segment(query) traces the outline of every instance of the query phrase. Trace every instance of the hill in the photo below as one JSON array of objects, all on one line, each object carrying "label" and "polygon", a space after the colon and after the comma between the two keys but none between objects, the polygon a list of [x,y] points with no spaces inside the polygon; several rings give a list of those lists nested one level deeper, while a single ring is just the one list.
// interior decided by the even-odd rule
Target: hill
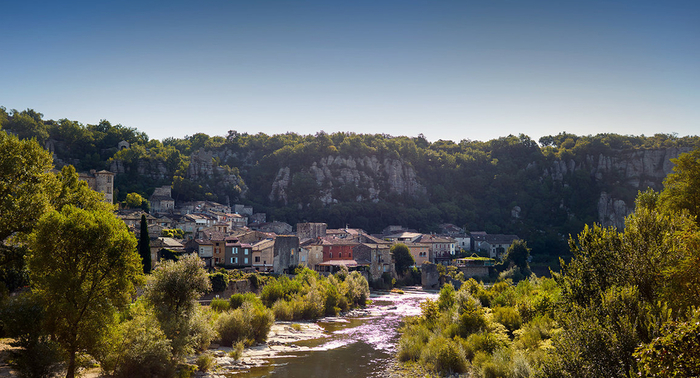
[{"label": "hill", "polygon": [[639,190],[649,187],[659,190],[672,165],[669,160],[684,152],[700,148],[700,138],[660,134],[648,137],[607,134],[584,136],[562,133],[535,141],[524,135],[504,137],[484,142],[466,140],[429,142],[421,135],[415,137],[346,133],[303,135],[292,133],[273,135],[230,132],[224,137],[201,134],[158,141],[135,129],[103,121],[96,125],[85,125],[69,120],[44,120],[42,115],[32,110],[7,112],[3,107],[0,111],[0,126],[24,138],[33,137],[53,152],[56,165],[73,164],[80,170],[107,169],[117,173],[115,197],[121,202],[132,191],[148,197],[157,186],[172,184],[175,200],[209,199],[224,203],[242,202],[268,214],[268,218],[293,223],[306,220],[326,222],[331,227],[354,226],[374,233],[391,224],[399,224],[426,232],[437,231],[440,223],[452,223],[473,231],[516,234],[527,240],[536,258],[567,254],[566,238],[581,231],[584,224],[599,223],[621,227]]}]

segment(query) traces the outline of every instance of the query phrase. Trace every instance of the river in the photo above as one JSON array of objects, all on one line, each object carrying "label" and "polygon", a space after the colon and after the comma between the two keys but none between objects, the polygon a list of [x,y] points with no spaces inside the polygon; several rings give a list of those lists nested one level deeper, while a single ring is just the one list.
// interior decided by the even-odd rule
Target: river
[{"label": "river", "polygon": [[405,316],[420,315],[420,303],[427,298],[436,298],[437,294],[414,290],[407,290],[405,294],[385,293],[371,295],[372,304],[357,316],[324,320],[317,322],[324,329],[325,337],[317,339],[297,342],[306,351],[285,353],[274,358],[266,366],[254,368],[248,371],[230,375],[232,377],[279,377],[300,378],[323,377],[384,377],[393,364],[398,336],[397,329]]}]

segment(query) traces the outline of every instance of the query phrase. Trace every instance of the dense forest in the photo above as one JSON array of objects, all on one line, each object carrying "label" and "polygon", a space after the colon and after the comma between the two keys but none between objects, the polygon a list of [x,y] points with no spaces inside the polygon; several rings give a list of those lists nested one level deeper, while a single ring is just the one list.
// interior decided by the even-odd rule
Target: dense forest
[{"label": "dense forest", "polygon": [[[622,226],[624,217],[632,211],[637,193],[650,187],[659,191],[663,179],[672,167],[668,159],[700,147],[700,136],[680,137],[675,135],[633,136],[610,134],[582,136],[565,133],[533,140],[525,135],[503,137],[488,141],[428,141],[422,134],[415,137],[345,132],[328,134],[322,131],[314,135],[290,133],[274,135],[229,132],[223,137],[198,133],[182,138],[152,139],[135,129],[102,121],[97,125],[87,125],[65,119],[44,121],[42,114],[31,110],[19,111],[0,108],[0,127],[22,138],[34,138],[52,152],[56,166],[72,164],[80,171],[107,169],[117,173],[115,197],[122,202],[128,193],[138,193],[147,198],[158,185],[172,185],[176,201],[207,199],[229,204],[242,203],[254,206],[256,212],[267,212],[268,219],[295,223],[303,220],[326,222],[332,227],[352,226],[376,233],[389,224],[399,224],[425,232],[437,232],[441,223],[452,223],[473,231],[483,230],[492,233],[514,233],[527,240],[536,260],[568,253],[567,238],[593,223]],[[129,148],[118,149],[120,141],[128,142]]]}]

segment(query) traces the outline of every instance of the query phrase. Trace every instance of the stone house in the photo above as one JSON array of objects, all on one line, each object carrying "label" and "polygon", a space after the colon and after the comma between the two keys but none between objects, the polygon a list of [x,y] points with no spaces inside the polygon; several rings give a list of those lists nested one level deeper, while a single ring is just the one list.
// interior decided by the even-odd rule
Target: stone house
[{"label": "stone house", "polygon": [[297,265],[297,255],[299,248],[299,238],[295,236],[285,235],[281,235],[276,237],[274,241],[273,258],[273,273],[282,273],[289,269],[289,268]]},{"label": "stone house", "polygon": [[251,224],[250,229],[257,230],[263,232],[267,232],[274,233],[278,235],[291,235],[293,234],[291,225],[285,222],[270,222],[266,223]]},{"label": "stone house", "polygon": [[261,272],[269,272],[273,271],[274,252],[275,240],[271,238],[255,242],[252,246],[252,260],[253,258],[252,267]]},{"label": "stone house", "polygon": [[420,239],[420,243],[425,243],[430,244],[430,252],[432,260],[431,262],[441,264],[446,264],[455,257],[456,251],[456,242],[453,238],[434,235],[423,235]]},{"label": "stone house", "polygon": [[467,258],[461,258],[456,260],[456,265],[459,270],[463,272],[466,278],[479,277],[489,277],[489,269],[495,266],[495,260],[490,258],[477,258],[469,257]]},{"label": "stone house", "polygon": [[513,242],[520,239],[517,235],[495,234],[488,234],[485,232],[471,232],[471,250],[476,251],[487,252],[490,258],[494,258],[501,259],[505,253]]},{"label": "stone house", "polygon": [[411,254],[415,261],[415,266],[420,266],[424,263],[430,261],[431,245],[428,243],[402,243],[407,246]]},{"label": "stone house", "polygon": [[167,185],[155,189],[153,193],[149,198],[151,208],[151,212],[156,213],[173,213],[175,206],[175,202],[173,198],[172,199],[171,186]]},{"label": "stone house", "polygon": [[[317,239],[307,239],[302,242],[300,246],[300,258],[299,265],[303,265],[313,270],[316,270],[318,265],[323,262],[323,245],[320,239],[316,238]],[[303,258],[306,257],[306,260]]]},{"label": "stone house", "polygon": [[361,243],[355,249],[355,260],[359,266],[365,266],[367,267],[370,279],[375,280],[379,279],[385,273],[389,273],[394,277],[396,276],[394,264],[391,254],[389,245],[385,244]]},{"label": "stone house", "polygon": [[304,223],[297,223],[296,228],[296,234],[301,240],[306,239],[316,239],[320,237],[325,237],[326,235],[327,223],[314,223],[306,222]]},{"label": "stone house", "polygon": [[102,193],[104,196],[104,202],[112,204],[113,202],[113,195],[114,179],[115,173],[105,170],[98,171],[94,170],[90,170],[89,173],[79,173],[78,175],[80,180],[85,181],[92,190]]},{"label": "stone house", "polygon": [[227,268],[245,268],[253,266],[252,247],[250,244],[241,243],[237,238],[227,238],[225,245],[225,256],[223,265]]}]

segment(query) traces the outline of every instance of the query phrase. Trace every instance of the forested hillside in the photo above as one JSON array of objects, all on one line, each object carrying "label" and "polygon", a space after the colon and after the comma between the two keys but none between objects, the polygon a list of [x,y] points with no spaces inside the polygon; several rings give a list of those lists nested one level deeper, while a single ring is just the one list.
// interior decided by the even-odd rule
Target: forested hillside
[{"label": "forested hillside", "polygon": [[[700,138],[660,134],[649,137],[608,134],[581,136],[564,133],[534,141],[524,134],[485,141],[428,141],[421,135],[415,137],[346,133],[303,135],[292,133],[274,135],[228,132],[225,137],[201,134],[158,141],[137,130],[103,121],[96,125],[85,125],[69,120],[44,120],[42,115],[34,111],[7,111],[3,108],[0,112],[0,127],[24,138],[33,137],[52,151],[57,165],[74,164],[78,170],[107,169],[116,172],[117,198],[121,201],[132,191],[148,197],[156,186],[172,184],[175,200],[209,199],[224,203],[243,203],[253,205],[256,212],[267,212],[268,218],[293,223],[304,220],[327,222],[331,228],[349,225],[375,232],[390,224],[401,224],[424,232],[437,231],[440,223],[453,223],[473,231],[484,230],[490,233],[514,233],[527,240],[535,256],[565,254],[567,235],[579,233],[585,224],[599,223],[622,226],[624,216],[631,211],[638,191],[650,187],[659,190],[663,179],[672,169],[671,158],[700,147]],[[117,149],[121,140],[129,142],[129,148]]]}]

